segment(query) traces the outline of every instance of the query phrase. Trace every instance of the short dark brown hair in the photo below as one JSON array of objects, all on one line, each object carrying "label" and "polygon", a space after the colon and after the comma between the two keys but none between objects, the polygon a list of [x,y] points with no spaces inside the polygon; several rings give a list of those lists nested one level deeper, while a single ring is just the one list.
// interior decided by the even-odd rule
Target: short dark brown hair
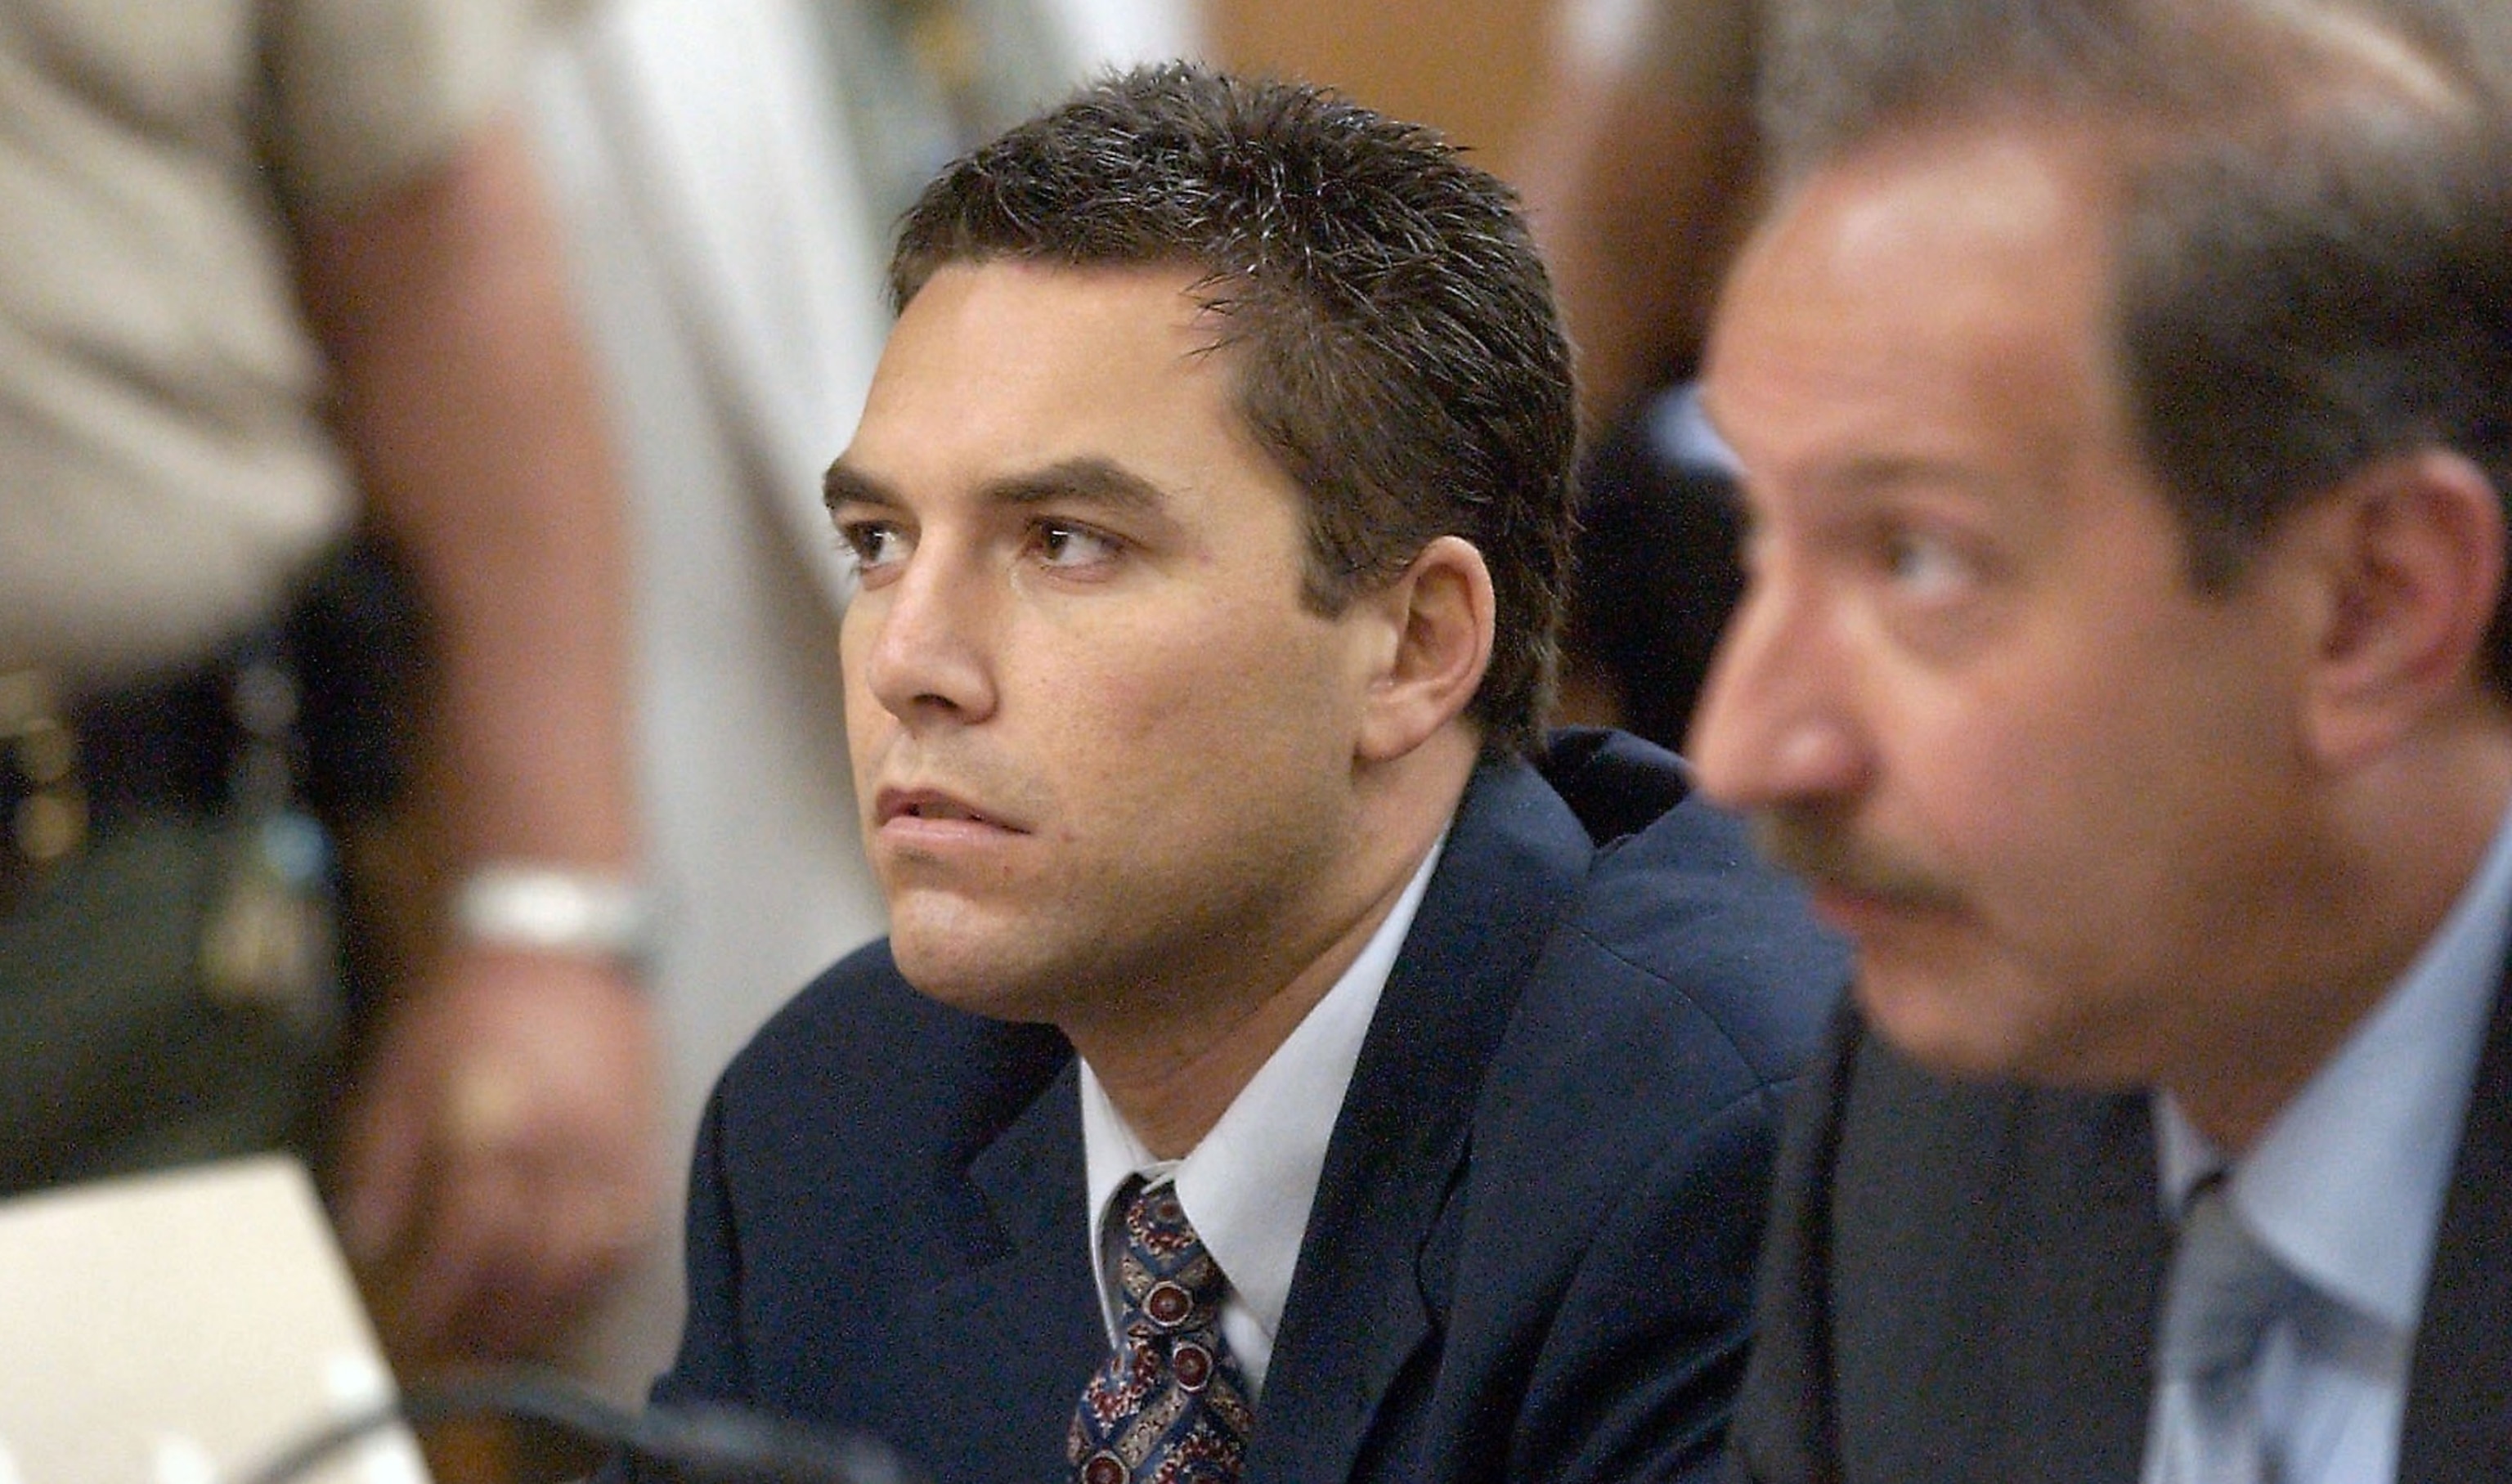
[{"label": "short dark brown hair", "polygon": [[1311,549],[1305,600],[1327,613],[1403,570],[1433,538],[1458,534],[1481,551],[1496,587],[1496,643],[1489,670],[1470,709],[1491,749],[1530,749],[1550,704],[1572,525],[1573,394],[1570,356],[1547,276],[1511,189],[1429,130],[1382,117],[1315,87],[1236,78],[1172,62],[1116,74],[955,162],[927,186],[904,219],[889,272],[893,304],[900,308],[944,265],[1010,258],[1078,267],[1183,264],[1200,272],[1199,293],[1236,357],[1238,408],[1257,440],[1308,496]]},{"label": "short dark brown hair", "polygon": [[[2283,519],[2372,463],[2420,449],[2446,448],[2471,459],[2512,499],[2512,7],[2491,0],[1781,0],[1761,107],[1777,176],[1790,181],[1890,135],[1950,124],[2081,129],[2102,141],[2119,196],[2113,223],[2112,332],[2139,442],[2187,532],[2193,579],[2207,591],[2228,590]],[[2488,639],[2487,664],[2495,689],[2512,695],[2512,584],[2505,584]]]}]

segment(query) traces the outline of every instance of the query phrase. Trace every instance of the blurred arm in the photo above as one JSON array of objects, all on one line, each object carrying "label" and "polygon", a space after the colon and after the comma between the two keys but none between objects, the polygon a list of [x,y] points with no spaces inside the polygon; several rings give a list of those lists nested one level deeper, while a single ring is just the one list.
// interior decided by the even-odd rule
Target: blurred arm
[{"label": "blurred arm", "polygon": [[[634,853],[626,694],[625,532],[593,380],[569,311],[558,243],[520,127],[507,118],[480,132],[439,169],[373,201],[300,224],[298,249],[304,304],[334,365],[338,426],[373,513],[410,564],[424,597],[434,643],[427,782],[437,843],[453,868],[516,859],[620,877]],[[392,1007],[351,1097],[341,1148],[342,1214],[354,1255],[406,1290],[397,1339],[421,1353],[512,1352],[563,1319],[613,1270],[653,1218],[657,1075],[648,1008],[620,964],[600,957],[451,943]]]}]

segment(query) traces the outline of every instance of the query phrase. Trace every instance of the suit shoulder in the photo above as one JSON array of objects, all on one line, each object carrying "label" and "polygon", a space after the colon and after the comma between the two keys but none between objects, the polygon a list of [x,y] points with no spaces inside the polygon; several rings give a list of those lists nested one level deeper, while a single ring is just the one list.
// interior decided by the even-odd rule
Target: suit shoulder
[{"label": "suit shoulder", "polygon": [[945,1006],[917,993],[898,973],[884,938],[858,950],[820,974],[767,1020],[729,1064],[718,1085],[715,1099],[729,1134],[798,1146],[844,1138],[874,1160],[910,1157],[917,1147],[931,1145],[937,1154],[980,1145],[1025,1110],[1071,1057],[1069,1044],[1050,1028],[989,1020]]},{"label": "suit shoulder", "polygon": [[1654,1019],[1669,1016],[1724,1049],[1735,1070],[1752,1085],[1771,1086],[1790,1081],[1816,1053],[1825,1024],[1851,982],[1850,947],[1814,918],[1798,886],[1759,862],[1737,819],[1695,795],[1683,799],[1639,831],[1602,849],[1547,959],[1547,967],[1611,1007]]}]

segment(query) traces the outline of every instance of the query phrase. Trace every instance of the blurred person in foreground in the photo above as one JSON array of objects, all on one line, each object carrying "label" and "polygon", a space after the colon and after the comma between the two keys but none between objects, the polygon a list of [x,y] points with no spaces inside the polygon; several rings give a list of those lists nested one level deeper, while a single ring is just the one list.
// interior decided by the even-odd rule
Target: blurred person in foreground
[{"label": "blurred person in foreground", "polygon": [[1746,1299],[1780,1099],[1847,966],[1668,754],[1610,733],[1541,738],[1567,552],[1573,386],[1546,278],[1506,189],[1430,136],[1317,93],[1169,65],[1118,76],[954,163],[909,213],[891,271],[900,317],[826,495],[860,580],[842,626],[854,779],[892,933],[808,987],[729,1068],[700,1130],[689,1220],[690,1322],[657,1403],[729,1402],[884,1438],[949,1481],[1633,1479],[1707,1475],[1744,1362]]},{"label": "blurred person in foreground", "polygon": [[[0,27],[0,212],[12,240],[0,285],[0,1022],[6,1022],[6,1188],[17,1191],[284,1146],[331,1167],[337,1212],[400,1360],[497,1357],[539,1346],[606,1277],[651,1221],[653,1069],[647,1011],[621,961],[635,936],[621,688],[621,527],[590,386],[565,309],[551,233],[521,135],[504,107],[536,18],[508,0],[295,0],[165,8],[36,2]],[[305,722],[368,645],[305,646],[287,615],[362,511],[407,564],[430,626],[424,775],[411,798],[452,869],[442,947],[370,1011],[334,1119],[328,1089],[340,1017],[320,840],[306,825]]]},{"label": "blurred person in foreground", "polygon": [[2512,997],[2502,993],[2512,906],[2512,621],[2503,567],[2512,452],[2512,135],[2496,9],[2397,0],[2060,0],[2032,5],[1808,3],[1781,33],[1766,122],[1779,141],[1779,197],[1732,277],[1709,341],[1707,405],[1743,463],[1751,580],[1693,736],[1707,790],[1740,808],[1859,949],[1858,988],[1787,1143],[1737,1448],[1744,1475],[1762,1480],[2496,1480],[2512,1475]]}]

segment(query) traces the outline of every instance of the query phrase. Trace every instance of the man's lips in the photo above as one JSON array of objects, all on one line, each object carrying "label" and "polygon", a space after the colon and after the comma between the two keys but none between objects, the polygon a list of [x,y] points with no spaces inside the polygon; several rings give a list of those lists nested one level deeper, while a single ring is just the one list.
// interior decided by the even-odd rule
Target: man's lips
[{"label": "man's lips", "polygon": [[875,816],[877,825],[883,828],[899,821],[978,827],[1016,833],[1027,833],[1022,827],[947,791],[931,788],[883,788],[876,794]]}]

